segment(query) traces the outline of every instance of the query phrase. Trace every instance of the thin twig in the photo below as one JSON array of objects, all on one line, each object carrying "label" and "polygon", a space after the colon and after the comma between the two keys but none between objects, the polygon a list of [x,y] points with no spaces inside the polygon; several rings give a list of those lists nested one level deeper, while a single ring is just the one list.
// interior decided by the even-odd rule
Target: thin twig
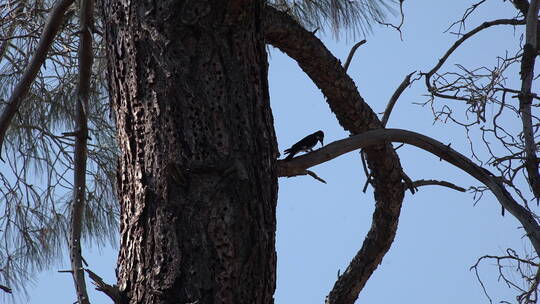
[{"label": "thin twig", "polygon": [[327,183],[324,179],[320,178],[317,174],[310,170],[305,170],[306,174],[307,174],[311,176],[315,179],[325,184]]},{"label": "thin twig", "polygon": [[521,25],[525,24],[525,20],[509,19],[499,19],[491,21],[482,23],[481,25],[466,33],[459,39],[454,42],[454,43],[447,51],[439,60],[437,64],[427,73],[420,73],[425,76],[425,83],[427,88],[430,93],[437,97],[468,101],[468,98],[459,97],[438,93],[436,88],[431,85],[431,78],[442,66],[453,52],[464,42],[479,32],[490,27],[497,25]]},{"label": "thin twig", "polygon": [[400,36],[400,40],[403,41],[403,37],[401,29],[404,23],[405,16],[404,13],[403,8],[404,0],[400,0],[400,24],[396,26],[396,25],[390,23],[386,23],[381,21],[376,21],[380,24],[385,26],[394,28],[398,32]]}]

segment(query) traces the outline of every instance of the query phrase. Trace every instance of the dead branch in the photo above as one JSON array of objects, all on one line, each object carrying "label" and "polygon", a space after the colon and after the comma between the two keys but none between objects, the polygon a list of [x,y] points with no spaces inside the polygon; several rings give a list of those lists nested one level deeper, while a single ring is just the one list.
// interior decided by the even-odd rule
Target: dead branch
[{"label": "dead branch", "polygon": [[355,44],[351,49],[344,65],[343,66],[344,70],[347,71],[355,53],[358,48],[359,47],[367,42],[365,39]]},{"label": "dead branch", "polygon": [[325,184],[327,183],[324,179],[320,178],[317,174],[310,170],[302,170],[304,171],[300,171],[296,172],[297,174],[291,176],[287,176],[287,177],[300,176],[305,175],[309,175],[313,177],[315,179]]},{"label": "dead branch", "polygon": [[123,304],[127,302],[123,294],[119,289],[117,285],[110,285],[104,282],[102,278],[98,275],[89,269],[85,269],[89,276],[92,281],[93,279],[93,284],[96,285],[96,290],[100,291],[107,295],[108,297],[112,299],[115,304]]},{"label": "dead branch", "polygon": [[490,27],[497,25],[521,25],[525,24],[525,20],[509,19],[499,19],[491,21],[482,23],[481,25],[466,33],[451,46],[444,55],[440,58],[438,62],[430,71],[426,73],[422,73],[425,77],[425,83],[427,88],[429,92],[435,96],[443,98],[454,99],[467,101],[470,99],[450,95],[442,94],[438,92],[436,87],[432,86],[431,82],[431,78],[442,66],[453,52],[465,41],[481,31]]},{"label": "dead branch", "polygon": [[381,120],[382,126],[386,127],[389,117],[392,111],[395,104],[403,92],[411,83],[411,76],[417,72],[415,71],[406,76],[402,82],[398,87],[391,97],[388,103],[384,112],[383,117]]},{"label": "dead branch", "polygon": [[534,135],[532,124],[532,119],[531,106],[533,97],[531,94],[531,90],[534,73],[534,66],[537,53],[537,37],[538,15],[539,5],[538,0],[531,0],[527,15],[526,32],[526,38],[524,46],[520,73],[522,82],[521,89],[519,96],[519,106],[523,129],[524,149],[526,157],[525,161],[525,165],[528,177],[529,183],[538,202],[540,199],[540,176],[538,171],[538,167]]},{"label": "dead branch", "polygon": [[58,0],[55,5],[51,10],[36,50],[25,71],[20,80],[17,84],[4,110],[0,116],[0,159],[2,159],[1,155],[3,142],[5,135],[13,117],[17,111],[22,100],[26,95],[40,68],[46,58],[47,53],[52,43],[55,36],[63,22],[65,12],[70,7],[74,0]]},{"label": "dead branch", "polygon": [[380,24],[385,26],[390,27],[394,29],[399,33],[400,39],[402,41],[403,41],[403,37],[401,29],[404,23],[405,16],[404,13],[403,8],[404,0],[401,0],[399,1],[400,5],[400,22],[397,26],[391,23],[387,23],[380,21],[376,21]]},{"label": "dead branch", "polygon": [[[499,281],[505,283],[508,287],[516,290],[521,293],[517,297],[518,303],[528,304],[537,302],[538,298],[538,285],[540,281],[540,264],[534,261],[537,257],[529,258],[521,258],[513,249],[509,248],[506,251],[507,254],[502,256],[486,255],[480,257],[474,265],[470,267],[470,270],[474,270],[478,281],[491,304],[492,301],[485,285],[479,274],[479,267],[481,262],[485,260],[495,260],[499,275]],[[513,275],[509,275],[504,271],[509,268],[513,268],[518,273],[520,278],[524,280],[528,283],[529,287],[525,288],[518,282],[516,282]],[[535,267],[537,271],[533,271]]]},{"label": "dead branch", "polygon": [[414,181],[414,186],[417,187],[435,185],[446,187],[458,191],[462,192],[466,192],[466,189],[449,182],[445,181],[433,180],[416,180],[418,181]]},{"label": "dead branch", "polygon": [[79,79],[77,91],[76,120],[76,130],[74,158],[74,182],[73,199],[71,207],[71,230],[69,243],[71,264],[73,274],[73,278],[79,304],[90,304],[87,292],[82,262],[83,262],[81,251],[81,234],[84,208],[85,204],[87,157],[87,148],[88,126],[87,127],[88,104],[90,92],[90,81],[93,58],[92,47],[92,36],[94,4],[93,0],[82,0],[80,14],[80,34],[79,57]]},{"label": "dead branch", "polygon": [[514,200],[511,195],[504,187],[501,180],[496,177],[489,171],[477,165],[467,157],[451,148],[451,147],[431,138],[415,132],[397,129],[381,129],[377,130],[372,130],[331,143],[311,153],[294,158],[288,162],[278,161],[278,176],[289,176],[294,173],[328,161],[341,155],[352,151],[375,145],[379,145],[383,142],[400,142],[412,145],[427,151],[461,169],[488,187],[498,200],[502,207],[513,215],[521,224],[525,230],[537,254],[540,255],[540,226],[533,216],[529,211]]},{"label": "dead branch", "polygon": [[0,289],[7,293],[11,293],[10,294],[12,293],[12,289],[6,286],[2,285],[0,285]]}]

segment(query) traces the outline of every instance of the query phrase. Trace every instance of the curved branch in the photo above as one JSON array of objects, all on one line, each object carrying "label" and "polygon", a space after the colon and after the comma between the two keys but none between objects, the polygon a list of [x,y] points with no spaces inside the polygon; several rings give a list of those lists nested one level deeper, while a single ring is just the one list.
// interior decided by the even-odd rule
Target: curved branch
[{"label": "curved branch", "polygon": [[413,182],[414,186],[416,187],[427,186],[436,185],[446,187],[460,192],[464,192],[467,190],[466,189],[449,182],[445,181],[433,180],[418,180]]},{"label": "curved branch", "polygon": [[1,156],[2,147],[5,135],[13,117],[17,111],[22,100],[26,95],[40,68],[46,58],[47,53],[52,43],[55,36],[63,22],[63,17],[65,12],[74,1],[75,0],[59,0],[51,10],[36,50],[25,71],[21,78],[17,84],[0,117],[0,160]]},{"label": "curved branch", "polygon": [[[302,69],[323,92],[331,109],[344,129],[356,134],[383,127],[377,116],[360,95],[353,80],[349,77],[337,58],[333,56],[319,39],[296,23],[291,17],[268,6],[265,11],[266,16],[264,24],[265,37],[267,42],[283,51],[290,57],[296,60]],[[366,158],[373,177],[372,184],[374,188],[375,208],[373,215],[373,223],[370,230],[364,240],[360,250],[349,266],[351,270],[340,276],[329,295],[327,303],[353,304],[360,292],[389,249],[395,237],[405,190],[402,181],[403,173],[398,156],[390,144],[381,144],[365,149]]]},{"label": "curved branch", "polygon": [[490,27],[497,25],[521,25],[525,24],[525,20],[509,19],[499,19],[491,21],[482,23],[481,25],[466,33],[452,45],[438,62],[429,72],[425,73],[425,83],[427,88],[429,92],[438,97],[456,99],[461,100],[468,101],[468,99],[461,97],[452,96],[441,94],[436,92],[436,88],[432,87],[430,82],[431,78],[442,66],[454,51],[464,42],[469,38],[481,31]]},{"label": "curved branch", "polygon": [[370,131],[331,143],[311,153],[294,158],[288,162],[278,161],[278,176],[286,176],[299,170],[305,170],[311,167],[322,163],[354,150],[367,148],[374,145],[379,145],[383,142],[399,142],[409,144],[415,146],[431,153],[459,168],[467,173],[488,187],[498,200],[500,204],[514,216],[521,224],[525,230],[537,254],[540,255],[540,226],[530,212],[514,200],[510,194],[504,187],[501,181],[489,171],[477,165],[464,155],[436,140],[421,134],[411,131],[396,129],[381,129]]},{"label": "curved branch", "polygon": [[343,66],[344,70],[347,71],[349,67],[355,53],[358,48],[359,47],[367,42],[365,39],[355,44],[351,49],[344,65]]}]

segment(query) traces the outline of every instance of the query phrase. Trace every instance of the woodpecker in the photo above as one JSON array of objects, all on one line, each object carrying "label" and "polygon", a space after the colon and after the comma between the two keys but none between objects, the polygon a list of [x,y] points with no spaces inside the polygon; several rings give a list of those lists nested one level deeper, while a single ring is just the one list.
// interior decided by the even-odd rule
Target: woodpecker
[{"label": "woodpecker", "polygon": [[296,143],[290,148],[285,150],[284,153],[289,155],[284,160],[289,160],[293,158],[296,154],[302,151],[307,152],[312,152],[313,147],[320,141],[322,147],[324,145],[323,143],[324,135],[323,131],[320,130],[316,132],[305,137]]}]

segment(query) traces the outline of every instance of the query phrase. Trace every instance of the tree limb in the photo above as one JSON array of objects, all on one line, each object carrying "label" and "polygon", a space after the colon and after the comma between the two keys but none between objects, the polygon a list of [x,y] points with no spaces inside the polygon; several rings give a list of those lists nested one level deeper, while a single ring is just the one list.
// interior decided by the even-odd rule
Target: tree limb
[{"label": "tree limb", "polygon": [[76,129],[74,159],[74,182],[73,199],[71,207],[71,230],[69,243],[71,264],[73,279],[79,304],[90,304],[87,292],[82,262],[83,260],[81,253],[81,234],[84,208],[85,204],[87,155],[87,140],[88,136],[87,115],[88,104],[90,92],[90,83],[91,71],[93,60],[92,39],[92,35],[94,4],[93,0],[82,0],[80,12],[80,41],[78,58],[79,62],[79,79],[77,91],[76,106]]},{"label": "tree limb", "polygon": [[90,278],[96,286],[96,290],[100,291],[106,294],[110,298],[112,299],[115,304],[122,304],[127,303],[125,297],[116,285],[110,285],[104,282],[102,278],[98,275],[89,269],[84,269],[88,274]]},{"label": "tree limb", "polygon": [[381,120],[382,126],[386,127],[389,117],[392,111],[395,104],[403,92],[411,83],[411,76],[417,72],[415,71],[406,76],[402,82],[393,94],[390,99],[388,103],[384,112],[383,117]]},{"label": "tree limb", "polygon": [[351,49],[344,65],[343,66],[344,70],[347,71],[355,53],[358,48],[359,47],[367,42],[365,39],[355,44]]},{"label": "tree limb", "polygon": [[464,192],[467,190],[452,183],[446,181],[432,180],[418,180],[413,182],[413,184],[417,187],[435,185],[441,186],[456,190],[457,191]]},{"label": "tree limb", "polygon": [[382,142],[401,142],[415,146],[431,153],[459,168],[487,186],[495,196],[501,205],[513,215],[521,224],[525,230],[537,254],[540,255],[540,226],[530,212],[514,200],[510,194],[504,187],[502,181],[487,170],[477,165],[464,155],[454,150],[448,146],[436,140],[421,134],[415,132],[398,129],[381,129],[370,131],[331,143],[311,153],[294,158],[288,162],[278,161],[278,176],[287,176],[299,170],[304,170],[332,159],[346,153],[359,149],[364,149],[373,145],[378,145]]},{"label": "tree limb", "polygon": [[534,73],[534,66],[537,53],[537,36],[538,14],[539,7],[538,0],[531,0],[527,15],[526,32],[526,38],[524,46],[520,72],[522,83],[519,96],[520,111],[523,129],[524,149],[526,157],[525,162],[525,167],[527,172],[529,183],[538,202],[540,198],[540,176],[538,171],[538,167],[532,121],[531,105],[533,97],[531,94],[531,90]]},{"label": "tree limb", "polygon": [[[278,48],[296,61],[302,69],[323,92],[331,109],[336,116],[341,126],[353,134],[357,134],[374,129],[382,128],[382,124],[376,115],[359,94],[355,84],[341,65],[338,59],[333,56],[319,39],[296,23],[290,16],[268,6],[265,11],[266,16],[264,24],[265,38],[268,43]],[[340,276],[328,298],[328,303],[352,304],[389,249],[395,237],[404,194],[404,189],[402,181],[403,173],[399,159],[391,144],[383,144],[378,146],[372,146],[365,150],[367,163],[373,175],[372,185],[374,189],[375,207],[372,226],[363,242],[359,255],[351,263],[355,269]]]},{"label": "tree limb", "polygon": [[63,22],[63,17],[65,12],[73,2],[75,0],[58,0],[49,15],[39,42],[34,54],[21,78],[15,87],[9,100],[0,117],[0,158],[5,135],[13,117],[17,111],[23,98],[25,97],[41,66],[45,60],[46,56],[55,36]]}]

